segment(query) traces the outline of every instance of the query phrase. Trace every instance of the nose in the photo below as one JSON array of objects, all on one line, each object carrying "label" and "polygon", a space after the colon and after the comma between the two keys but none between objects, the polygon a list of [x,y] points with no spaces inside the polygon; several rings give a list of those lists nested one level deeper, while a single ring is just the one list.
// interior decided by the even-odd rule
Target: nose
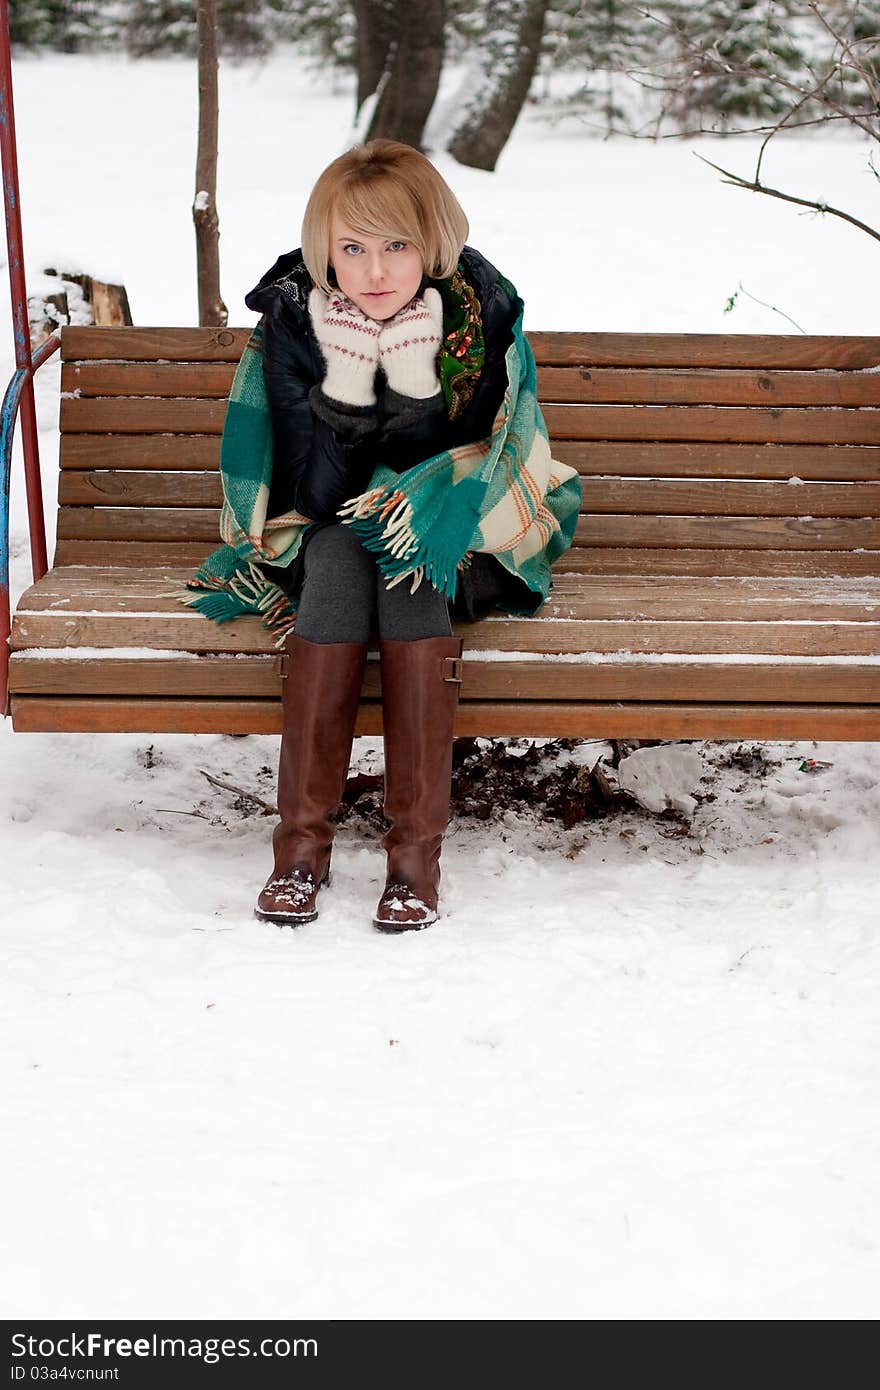
[{"label": "nose", "polygon": [[380,288],[384,282],[385,274],[385,267],[382,258],[378,255],[374,255],[369,259],[367,270],[367,278],[370,285],[376,288]]}]

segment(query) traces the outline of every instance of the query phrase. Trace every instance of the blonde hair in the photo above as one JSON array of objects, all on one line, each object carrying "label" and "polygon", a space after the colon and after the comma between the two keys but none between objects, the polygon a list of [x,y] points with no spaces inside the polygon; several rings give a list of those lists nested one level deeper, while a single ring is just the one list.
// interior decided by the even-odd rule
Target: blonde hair
[{"label": "blonde hair", "polygon": [[386,139],[375,139],[351,149],[333,161],[318,178],[308,200],[302,224],[302,254],[313,283],[329,294],[331,287],[328,279],[331,221],[334,213],[361,234],[397,238],[413,244],[421,254],[425,274],[432,278],[446,278],[454,272],[469,231],[469,223],[455,195],[427,157],[410,145]]}]

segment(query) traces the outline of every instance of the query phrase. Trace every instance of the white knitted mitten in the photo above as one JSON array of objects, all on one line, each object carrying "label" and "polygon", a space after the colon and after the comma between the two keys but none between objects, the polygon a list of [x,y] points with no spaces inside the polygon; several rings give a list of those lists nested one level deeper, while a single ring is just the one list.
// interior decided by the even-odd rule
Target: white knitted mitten
[{"label": "white knitted mitten", "polygon": [[443,312],[441,296],[435,288],[427,288],[423,297],[416,296],[390,319],[379,325],[379,360],[391,389],[402,395],[423,399],[434,396],[441,388],[436,369],[436,361],[442,340]]},{"label": "white knitted mitten", "polygon": [[368,406],[376,403],[374,384],[375,371],[379,363],[379,323],[363,314],[354,303],[337,290],[329,297],[315,285],[309,296],[309,310],[314,331],[325,361],[325,376],[322,386],[323,393],[332,400],[356,406]]}]

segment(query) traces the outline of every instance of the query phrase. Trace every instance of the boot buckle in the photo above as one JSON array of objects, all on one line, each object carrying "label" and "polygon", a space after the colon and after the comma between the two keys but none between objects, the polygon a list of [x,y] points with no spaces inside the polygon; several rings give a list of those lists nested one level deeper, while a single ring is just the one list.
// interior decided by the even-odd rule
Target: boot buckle
[{"label": "boot buckle", "polygon": [[461,683],[462,679],[463,657],[444,657],[444,681]]}]

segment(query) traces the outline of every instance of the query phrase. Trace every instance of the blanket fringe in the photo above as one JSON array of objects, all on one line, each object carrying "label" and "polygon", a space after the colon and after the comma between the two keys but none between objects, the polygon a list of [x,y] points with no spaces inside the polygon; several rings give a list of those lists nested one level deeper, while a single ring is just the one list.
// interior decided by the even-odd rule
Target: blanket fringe
[{"label": "blanket fringe", "polygon": [[248,562],[246,568],[238,571],[225,580],[218,576],[200,572],[195,577],[163,596],[173,597],[217,623],[228,622],[245,615],[258,614],[264,629],[276,636],[275,647],[281,647],[295,626],[297,611],[289,594],[264,574],[254,562]]}]

